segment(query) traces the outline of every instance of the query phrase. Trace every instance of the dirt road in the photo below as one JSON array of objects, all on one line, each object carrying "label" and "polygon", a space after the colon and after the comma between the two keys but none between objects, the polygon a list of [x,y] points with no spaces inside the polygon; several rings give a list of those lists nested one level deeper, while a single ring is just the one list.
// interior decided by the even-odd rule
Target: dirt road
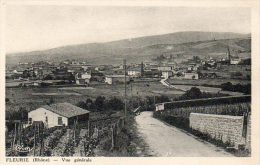
[{"label": "dirt road", "polygon": [[231,154],[226,152],[222,149],[214,145],[199,139],[194,136],[187,133],[173,126],[164,123],[152,117],[152,112],[143,112],[138,116],[136,116],[136,120],[138,129],[138,131],[147,144],[149,149],[150,155],[155,156],[168,156],[191,157],[196,157],[194,156],[203,157],[223,157],[234,156]]}]

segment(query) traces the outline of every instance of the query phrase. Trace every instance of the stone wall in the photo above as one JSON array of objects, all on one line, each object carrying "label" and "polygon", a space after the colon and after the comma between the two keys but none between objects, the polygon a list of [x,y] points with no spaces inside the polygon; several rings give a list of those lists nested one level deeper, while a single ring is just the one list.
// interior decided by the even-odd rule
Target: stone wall
[{"label": "stone wall", "polygon": [[248,151],[251,152],[251,115],[249,115],[247,121],[248,119],[247,123],[247,127],[246,142],[246,149],[250,150]]},{"label": "stone wall", "polygon": [[191,113],[189,118],[190,122],[190,126],[191,128],[200,132],[208,135],[212,138],[218,140],[222,140],[223,143],[230,142],[234,147],[238,148],[238,145],[245,145],[245,139],[242,135],[243,131],[243,126],[244,118],[243,116],[239,116],[219,115],[209,114],[195,113]]}]

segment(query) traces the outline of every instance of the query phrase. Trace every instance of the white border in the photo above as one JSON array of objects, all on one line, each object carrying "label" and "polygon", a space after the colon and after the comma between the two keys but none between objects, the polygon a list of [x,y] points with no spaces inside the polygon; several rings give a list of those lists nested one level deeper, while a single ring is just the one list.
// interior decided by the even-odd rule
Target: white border
[{"label": "white border", "polygon": [[[135,164],[155,164],[166,165],[175,163],[179,165],[186,164],[192,164],[201,165],[206,164],[217,165],[224,164],[233,165],[256,164],[260,164],[260,130],[260,102],[258,101],[260,98],[258,83],[260,79],[260,53],[259,47],[260,45],[259,35],[260,25],[260,11],[259,9],[260,5],[259,1],[245,0],[223,0],[219,1],[209,0],[192,0],[174,1],[176,0],[168,1],[159,1],[155,0],[147,1],[142,0],[122,1],[107,0],[101,1],[92,1],[88,0],[84,1],[60,0],[48,0],[44,1],[34,0],[0,0],[0,20],[1,26],[0,38],[1,36],[0,45],[0,79],[1,87],[0,85],[1,95],[1,123],[2,128],[5,128],[5,123],[4,119],[5,113],[5,66],[5,47],[4,43],[5,17],[5,9],[6,5],[72,5],[95,6],[172,6],[195,7],[250,7],[252,12],[251,23],[252,31],[252,157],[237,157],[233,158],[211,157],[151,157],[138,158],[132,157],[131,158],[99,157],[91,158],[92,162],[87,164],[100,164],[112,165],[116,164],[120,165]],[[0,140],[2,148],[0,151],[0,163],[9,164],[16,164],[14,163],[5,163],[5,153],[4,149],[5,144],[4,142],[5,138],[4,133],[5,129],[1,129],[0,135],[2,135]],[[60,161],[54,164],[72,164],[70,163],[65,163]],[[50,159],[57,159],[61,160],[61,158],[52,158]],[[28,164],[36,164],[34,163],[25,163]],[[36,163],[39,164],[47,164],[45,163]]]}]

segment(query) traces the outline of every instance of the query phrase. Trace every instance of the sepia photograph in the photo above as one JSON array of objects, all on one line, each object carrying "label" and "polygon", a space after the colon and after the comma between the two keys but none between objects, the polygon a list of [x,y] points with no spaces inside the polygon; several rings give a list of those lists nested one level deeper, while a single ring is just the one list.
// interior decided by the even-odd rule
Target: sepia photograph
[{"label": "sepia photograph", "polygon": [[153,6],[123,6],[43,5],[7,5],[5,9],[5,144],[5,157],[34,157],[42,161],[50,157],[189,157],[251,157],[251,47],[252,30],[251,8],[247,7]]}]

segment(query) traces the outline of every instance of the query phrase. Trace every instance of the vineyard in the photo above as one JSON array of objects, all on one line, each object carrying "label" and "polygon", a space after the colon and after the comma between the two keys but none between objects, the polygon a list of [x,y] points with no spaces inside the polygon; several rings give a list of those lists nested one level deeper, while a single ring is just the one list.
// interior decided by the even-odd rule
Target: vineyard
[{"label": "vineyard", "polygon": [[239,116],[243,116],[245,112],[246,113],[247,113],[251,111],[251,104],[247,102],[243,103],[227,104],[208,105],[206,106],[197,106],[183,107],[175,108],[164,110],[162,115],[189,118],[190,113],[198,113],[211,114],[226,115]]},{"label": "vineyard", "polygon": [[71,126],[64,126],[48,128],[45,128],[43,124],[39,122],[27,127],[25,127],[23,123],[19,122],[15,123],[14,129],[6,134],[6,156],[79,156],[95,156],[94,150],[100,143],[105,141],[109,146],[109,150],[113,150],[117,137],[121,130],[124,126],[124,119],[121,117],[112,117],[96,120],[92,120],[85,124],[79,124],[76,122]]},{"label": "vineyard", "polygon": [[[212,143],[218,146],[221,146],[227,149],[234,147],[233,143],[222,141],[222,136],[229,136],[231,132],[226,131],[226,127],[232,127],[232,120],[224,118],[228,115],[230,117],[240,116],[243,120],[241,126],[241,127],[234,129],[240,133],[234,133],[233,137],[239,138],[243,138],[247,136],[251,126],[249,121],[251,110],[251,96],[247,96],[231,97],[227,97],[200,99],[164,103],[164,109],[153,112],[153,116],[167,123],[184,130],[196,136]],[[210,114],[213,116],[217,115],[222,117],[224,121],[215,121],[212,119],[208,120],[210,123],[204,123],[205,119],[203,116],[204,121],[202,121],[202,118],[195,120],[201,128],[205,128],[213,122],[218,123],[224,127],[220,129],[216,129],[214,123],[212,129],[202,132],[191,127],[191,118],[190,120],[191,113],[200,114]],[[241,155],[242,152],[245,156],[250,153],[245,149],[237,150],[233,150],[234,154]],[[221,134],[221,139],[215,138]],[[213,129],[214,133],[211,133]],[[236,125],[237,123],[233,124]],[[217,128],[217,123],[216,127]]]}]

